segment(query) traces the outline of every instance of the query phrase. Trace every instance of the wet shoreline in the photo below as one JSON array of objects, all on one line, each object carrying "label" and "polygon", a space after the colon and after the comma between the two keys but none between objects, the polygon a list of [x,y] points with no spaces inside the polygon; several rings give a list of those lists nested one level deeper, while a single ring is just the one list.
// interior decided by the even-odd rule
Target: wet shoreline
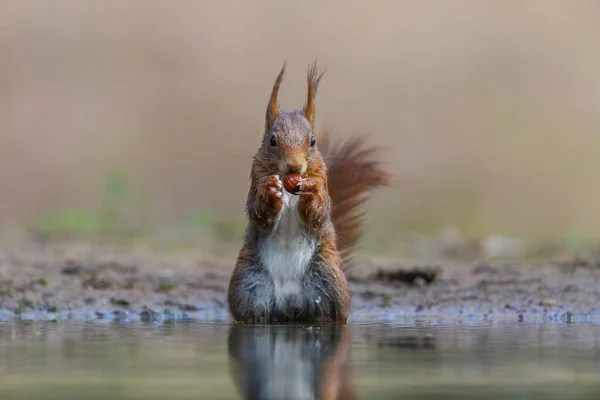
[{"label": "wet shoreline", "polygon": [[[88,243],[54,243],[43,245],[26,245],[0,250],[0,321],[17,320],[65,320],[110,322],[114,321],[156,323],[181,320],[228,322],[229,318],[226,306],[226,291],[234,260],[215,258],[201,252],[160,252],[142,248],[93,245]],[[490,264],[449,261],[435,266],[419,265],[402,265],[398,262],[379,263],[374,262],[358,262],[348,274],[353,296],[353,308],[350,322],[359,323],[382,322],[411,323],[422,321],[429,323],[518,322],[600,323],[600,269],[595,265],[574,265],[565,268],[564,263],[528,264]]]}]

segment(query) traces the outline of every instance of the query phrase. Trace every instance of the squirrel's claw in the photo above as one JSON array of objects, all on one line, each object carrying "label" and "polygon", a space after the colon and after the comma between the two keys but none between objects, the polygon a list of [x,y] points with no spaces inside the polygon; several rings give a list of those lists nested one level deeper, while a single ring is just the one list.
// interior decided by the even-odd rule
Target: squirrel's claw
[{"label": "squirrel's claw", "polygon": [[309,178],[304,178],[300,183],[298,187],[296,194],[300,196],[300,199],[305,201],[310,200],[314,197],[318,190],[316,183],[313,179]]},{"label": "squirrel's claw", "polygon": [[270,178],[269,184],[271,184],[280,189],[284,186],[283,185],[279,176],[277,175],[272,175]]},{"label": "squirrel's claw", "polygon": [[270,194],[277,197],[277,198],[281,198],[283,195],[282,189],[283,187],[282,183],[278,175],[272,175],[269,179],[267,184],[268,188]]},{"label": "squirrel's claw", "polygon": [[277,196],[278,197],[282,197],[283,194],[282,191],[274,187],[270,187],[269,190],[269,192]]},{"label": "squirrel's claw", "polygon": [[309,178],[304,178],[306,179],[302,179],[299,185],[299,193],[305,192],[310,193],[316,193],[318,188],[317,187],[316,183],[313,179]]}]

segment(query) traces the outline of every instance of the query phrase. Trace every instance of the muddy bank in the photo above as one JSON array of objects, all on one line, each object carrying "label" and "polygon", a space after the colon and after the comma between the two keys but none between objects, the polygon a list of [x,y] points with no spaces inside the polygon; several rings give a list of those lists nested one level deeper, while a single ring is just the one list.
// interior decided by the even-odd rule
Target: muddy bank
[{"label": "muddy bank", "polygon": [[[140,248],[128,248],[94,245],[83,243],[53,243],[44,245],[32,244],[0,249],[0,320],[20,319],[65,319],[110,321],[114,320],[156,322],[174,319],[191,319],[221,321],[229,320],[226,304],[226,290],[234,260],[215,258],[199,252],[166,253]],[[533,265],[474,264],[451,262],[430,266],[402,265],[398,262],[359,262],[349,273],[353,297],[353,322],[427,319],[431,321],[538,320],[565,322],[600,322],[600,267],[591,263],[552,263]]]}]

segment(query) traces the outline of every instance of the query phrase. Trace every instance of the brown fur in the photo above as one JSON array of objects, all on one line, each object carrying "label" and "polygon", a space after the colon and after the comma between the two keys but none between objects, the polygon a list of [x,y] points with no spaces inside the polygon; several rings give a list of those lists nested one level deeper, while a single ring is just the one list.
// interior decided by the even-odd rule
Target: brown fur
[{"label": "brown fur", "polygon": [[[374,149],[363,148],[363,139],[354,139],[336,147],[330,146],[327,136],[323,135],[316,141],[314,129],[315,97],[322,74],[317,73],[316,64],[311,67],[308,74],[308,96],[304,109],[300,111],[281,112],[277,104],[277,96],[285,68],[285,63],[274,84],[267,109],[265,128],[262,143],[254,158],[251,171],[251,182],[246,205],[249,221],[244,241],[230,282],[228,304],[234,320],[244,322],[328,321],[345,323],[349,315],[351,296],[342,265],[347,265],[353,250],[361,235],[363,214],[359,208],[366,200],[365,196],[375,187],[388,184],[389,175],[381,169],[380,163],[369,158]],[[297,213],[302,225],[297,231],[280,233],[275,232],[284,207],[281,181],[287,173],[299,173],[302,178],[297,200]],[[273,251],[279,252],[281,247],[291,248],[289,269],[279,261],[272,265]],[[298,289],[281,289],[279,281],[302,288],[303,293],[297,293]],[[300,268],[301,277],[294,275],[295,268]],[[268,257],[267,267],[263,257]],[[285,290],[297,290],[291,294]],[[293,219],[285,223],[293,224]]]},{"label": "brown fur", "polygon": [[342,257],[345,269],[349,267],[352,255],[362,235],[363,224],[365,212],[361,208],[368,199],[373,190],[378,187],[391,185],[392,175],[383,168],[383,164],[374,155],[379,148],[366,146],[366,136],[356,136],[344,142],[339,142],[335,145],[332,144],[328,133],[324,130],[317,139],[317,144],[327,164],[329,173],[329,193],[333,203],[332,218],[337,235],[336,246]]}]

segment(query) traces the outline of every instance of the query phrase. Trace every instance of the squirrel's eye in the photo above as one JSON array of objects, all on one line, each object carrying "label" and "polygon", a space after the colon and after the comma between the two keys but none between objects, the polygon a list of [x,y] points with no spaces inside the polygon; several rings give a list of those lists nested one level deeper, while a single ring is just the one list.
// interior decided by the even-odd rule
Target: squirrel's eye
[{"label": "squirrel's eye", "polygon": [[276,139],[274,135],[273,134],[270,138],[270,146],[271,146],[275,147],[277,143],[276,144]]},{"label": "squirrel's eye", "polygon": [[313,147],[315,145],[316,141],[314,136],[311,136],[311,141],[310,146]]}]

